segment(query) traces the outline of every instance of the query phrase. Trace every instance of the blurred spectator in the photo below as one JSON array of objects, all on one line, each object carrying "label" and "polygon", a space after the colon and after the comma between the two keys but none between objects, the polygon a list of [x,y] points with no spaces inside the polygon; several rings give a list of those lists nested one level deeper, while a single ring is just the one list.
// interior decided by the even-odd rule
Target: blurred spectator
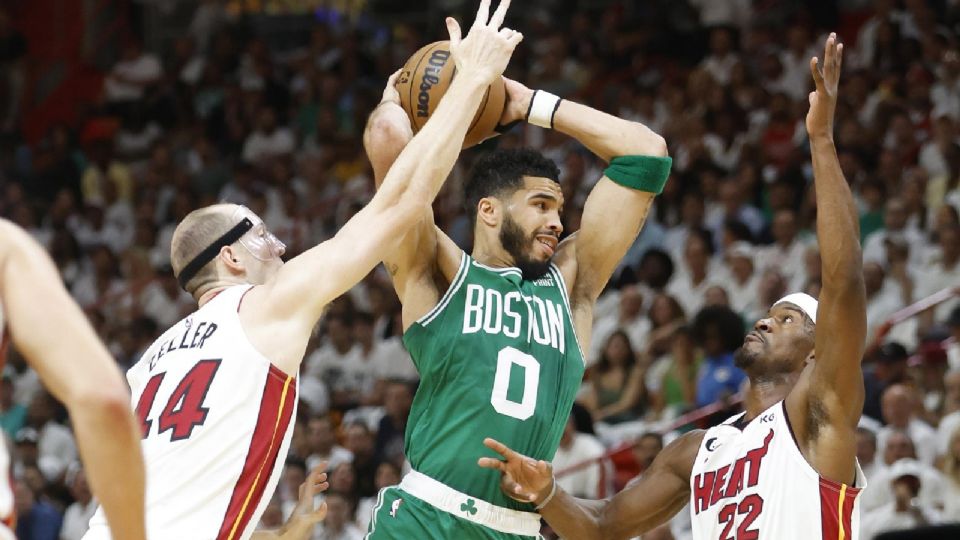
[{"label": "blurred spectator", "polygon": [[312,540],[361,540],[364,535],[361,529],[354,524],[352,501],[347,495],[336,491],[330,491],[325,494],[325,501],[328,507],[326,519],[316,527]]},{"label": "blurred spectator", "polygon": [[340,408],[349,408],[359,404],[361,386],[364,375],[363,366],[359,359],[361,352],[359,347],[355,344],[350,320],[345,316],[330,313],[325,319],[326,337],[325,344],[306,358],[306,375],[321,380],[332,392],[332,406]]},{"label": "blurred spectator", "polygon": [[755,251],[749,243],[743,241],[739,241],[732,244],[725,252],[726,271],[728,275],[724,285],[729,297],[731,309],[742,315],[756,310],[756,292],[759,281],[759,273],[755,271]]},{"label": "blurred spectator", "polygon": [[[401,480],[401,469],[395,464],[388,461],[384,461],[377,467],[376,482],[376,488],[378,492],[388,487],[398,485]],[[355,523],[357,527],[362,530],[366,530],[372,518],[374,510],[377,504],[377,496],[361,498],[357,506],[356,517]]]},{"label": "blurred spectator", "polygon": [[16,512],[16,533],[18,540],[57,540],[63,519],[62,515],[49,503],[37,498],[37,494],[23,482],[15,482],[14,489],[14,497]]},{"label": "blurred spectator", "polygon": [[326,461],[328,469],[332,469],[342,462],[349,462],[353,460],[353,453],[338,444],[331,419],[327,415],[312,417],[308,423],[308,433],[307,437],[310,453],[306,460],[306,470],[313,470],[321,461]]},{"label": "blurred spectator", "polygon": [[353,458],[351,462],[356,473],[358,496],[365,497],[372,496],[376,493],[375,486],[376,471],[379,464],[376,459],[373,434],[364,422],[354,422],[344,426],[345,436],[345,448],[352,453]]},{"label": "blurred spectator", "polygon": [[[299,501],[299,489],[301,485],[306,479],[308,471],[305,461],[296,457],[291,456],[286,459],[285,464],[280,482],[277,487],[274,498],[280,511],[280,523],[291,515],[296,506]],[[335,467],[328,467],[331,470]]]},{"label": "blurred spectator", "polygon": [[[915,294],[920,299],[950,287],[955,287],[960,281],[960,226],[951,226],[938,231],[938,246],[931,251],[930,257],[923,269],[918,271]],[[941,304],[934,309],[934,316],[939,320],[946,319],[953,307],[959,305],[957,301],[953,300]]]},{"label": "blurred spectator", "polygon": [[75,501],[66,509],[63,519],[63,524],[60,534],[60,540],[80,540],[87,531],[90,519],[96,510],[98,505],[97,501],[93,497],[83,469],[74,465],[68,473],[66,482],[69,486],[71,494]]},{"label": "blurred spectator", "polygon": [[741,347],[745,334],[743,322],[739,315],[726,307],[707,307],[697,314],[693,324],[694,337],[702,344],[704,359],[698,375],[696,403],[699,408],[738,393],[747,376],[734,365],[734,351]]},{"label": "blurred spectator", "polygon": [[[871,540],[881,533],[886,531],[906,529],[919,526],[938,523],[941,519],[940,513],[933,507],[918,500],[917,497],[922,486],[921,473],[914,460],[905,459],[898,462],[893,466],[890,476],[889,490],[892,490],[894,501],[864,515],[862,529],[864,540]],[[881,488],[886,486],[877,486]]]},{"label": "blurred spectator", "polygon": [[243,147],[243,159],[249,163],[264,165],[266,160],[283,157],[292,153],[295,147],[295,140],[290,130],[285,127],[278,127],[277,123],[276,112],[268,107],[262,107],[257,116],[257,129],[246,140]]},{"label": "blurred spectator", "polygon": [[645,366],[637,364],[637,356],[632,347],[628,336],[622,330],[616,330],[608,338],[597,363],[591,370],[590,378],[591,382],[582,401],[596,421],[614,424],[637,419],[642,413],[643,402],[647,399],[644,383]]},{"label": "blurred spectator", "polygon": [[162,68],[159,59],[155,56],[144,51],[141,42],[136,38],[131,37],[123,47],[120,61],[115,64],[104,82],[105,96],[108,102],[119,104],[125,104],[143,99],[146,92],[162,77]]},{"label": "blurred spectator", "polygon": [[950,332],[952,341],[947,346],[947,354],[948,364],[951,370],[960,370],[960,306],[956,306],[951,312],[950,315],[945,322]]},{"label": "blurred spectator", "polygon": [[903,430],[913,442],[917,450],[917,458],[926,465],[932,465],[936,457],[937,447],[935,430],[923,421],[919,416],[915,393],[911,388],[903,384],[894,384],[884,390],[881,399],[881,408],[883,420],[886,425],[878,432],[879,451],[884,452],[888,437],[896,430]]},{"label": "blurred spectator", "polygon": [[14,401],[14,389],[12,376],[4,374],[0,383],[0,426],[7,435],[11,438],[15,437],[17,433],[23,426],[25,422],[27,410],[25,406]]},{"label": "blurred spectator", "polygon": [[676,416],[692,407],[696,401],[697,381],[701,366],[701,358],[697,352],[693,335],[689,327],[684,326],[677,329],[672,336],[670,353],[657,361],[648,371],[646,382],[657,417],[665,413],[667,418]]},{"label": "blurred spectator", "polygon": [[884,343],[873,355],[872,361],[864,367],[865,399],[863,414],[879,422],[883,417],[881,409],[881,398],[885,390],[891,385],[904,382],[907,376],[907,366],[908,354],[903,345],[895,342]]},{"label": "blurred spectator", "polygon": [[882,466],[877,457],[877,440],[876,433],[870,429],[863,427],[857,427],[857,460],[869,485]]},{"label": "blurred spectator", "polygon": [[937,429],[937,452],[938,456],[946,455],[949,451],[949,442],[954,432],[960,429],[960,369],[950,369],[943,378],[944,390],[944,396],[940,422]]},{"label": "blurred spectator", "polygon": [[941,468],[945,481],[945,503],[943,511],[943,517],[945,521],[954,522],[960,522],[960,428],[956,428],[952,432],[948,442],[948,448],[943,458]]},{"label": "blurred spectator", "polygon": [[[606,497],[610,481],[607,459],[602,459],[606,451],[604,446],[596,437],[592,431],[592,424],[589,412],[579,404],[574,404],[574,409],[571,413],[562,435],[559,447],[552,462],[555,471],[558,471],[557,482],[567,492],[577,497],[588,499],[600,499]],[[563,473],[570,467],[584,464],[589,461],[593,461],[574,471]]]},{"label": "blurred spectator", "polygon": [[874,473],[874,483],[865,489],[861,503],[864,512],[869,512],[894,501],[894,493],[889,487],[895,473],[897,463],[904,461],[909,462],[913,468],[918,471],[922,484],[918,491],[918,497],[931,507],[939,509],[943,507],[946,489],[944,479],[938,470],[917,460],[916,446],[906,433],[902,431],[892,431],[888,437],[888,443],[882,454],[883,461],[879,470]]},{"label": "blurred spectator", "polygon": [[792,210],[780,210],[774,215],[771,230],[774,241],[772,245],[761,248],[758,253],[759,265],[761,269],[775,269],[783,276],[791,290],[801,290],[807,277],[803,272],[806,244],[798,238],[799,231],[796,213]]},{"label": "blurred spectator", "polygon": [[927,244],[923,235],[918,229],[909,227],[907,221],[907,210],[902,199],[892,198],[887,201],[884,210],[884,227],[867,237],[863,245],[863,255],[865,261],[875,261],[884,265],[890,264],[886,252],[886,245],[888,241],[901,242],[909,247],[909,259],[911,267],[918,267],[924,263],[923,258]]},{"label": "blurred spectator", "polygon": [[404,436],[413,399],[413,391],[408,383],[401,381],[390,381],[385,384],[383,389],[384,415],[380,420],[375,439],[376,457],[377,461],[390,461],[398,464],[404,461]]},{"label": "blurred spectator", "polygon": [[31,402],[27,412],[26,425],[37,431],[37,442],[39,454],[38,465],[44,476],[49,481],[57,481],[65,471],[67,466],[76,461],[78,457],[75,443],[71,431],[66,427],[55,421],[55,408],[57,404],[52,396],[44,390],[35,396]]},{"label": "blurred spectator", "polygon": [[678,301],[686,313],[697,313],[703,304],[703,294],[710,286],[718,284],[717,273],[712,257],[714,251],[710,234],[704,230],[691,231],[687,238],[683,261],[667,287],[667,292]]},{"label": "blurred spectator", "polygon": [[644,298],[638,286],[625,286],[619,292],[619,310],[607,316],[595,318],[591,348],[588,364],[594,364],[601,356],[601,350],[607,342],[610,336],[617,330],[624,332],[632,345],[639,346],[645,342],[650,329],[650,322],[648,318],[643,316]]}]

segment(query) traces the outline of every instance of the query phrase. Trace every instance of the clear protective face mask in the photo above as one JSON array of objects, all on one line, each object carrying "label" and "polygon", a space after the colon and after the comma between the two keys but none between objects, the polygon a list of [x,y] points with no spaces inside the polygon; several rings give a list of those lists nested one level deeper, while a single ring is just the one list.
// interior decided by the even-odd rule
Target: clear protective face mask
[{"label": "clear protective face mask", "polygon": [[235,211],[231,220],[238,222],[246,217],[253,223],[253,227],[239,239],[239,243],[258,260],[266,262],[282,256],[285,252],[286,247],[284,243],[267,230],[261,218],[244,206],[240,206]]}]

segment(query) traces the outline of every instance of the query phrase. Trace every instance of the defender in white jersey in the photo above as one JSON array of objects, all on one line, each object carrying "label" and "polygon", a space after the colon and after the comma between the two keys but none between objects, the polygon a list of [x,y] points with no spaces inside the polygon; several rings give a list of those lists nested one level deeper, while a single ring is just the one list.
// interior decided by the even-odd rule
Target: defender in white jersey
[{"label": "defender in white jersey", "polygon": [[[129,396],[115,363],[65,289],[54,265],[42,248],[24,230],[0,218],[0,371],[3,367],[7,347],[12,343],[39,375],[44,384],[68,409],[80,452],[93,493],[103,504],[115,539],[145,539],[144,514],[144,470],[135,420],[128,407]],[[12,540],[16,517],[10,475],[10,459],[5,446],[0,442],[0,540]]]},{"label": "defender in white jersey", "polygon": [[[134,404],[141,422],[147,470],[147,532],[151,538],[194,540],[309,537],[315,518],[291,523],[282,531],[253,532],[278,482],[291,437],[291,418],[296,412],[299,368],[312,332],[326,305],[358,282],[377,265],[394,240],[423,218],[456,160],[468,127],[489,85],[501,75],[522,35],[501,26],[508,0],[489,18],[489,0],[481,1],[481,14],[465,38],[451,30],[451,57],[455,60],[458,74],[432,116],[391,167],[375,197],[331,239],[283,263],[284,245],[266,230],[261,219],[244,207],[224,203],[193,211],[178,226],[172,238],[171,263],[181,286],[197,300],[200,309],[165,332],[128,373]],[[109,538],[99,513],[93,517],[86,540]],[[398,74],[393,74],[386,90],[392,92]]]},{"label": "defender in white jersey", "polygon": [[816,91],[811,93],[806,125],[810,139],[818,207],[817,233],[821,248],[823,284],[819,303],[803,293],[788,295],[771,307],[767,317],[757,322],[734,357],[749,378],[744,412],[711,429],[684,434],[667,447],[632,485],[608,501],[581,501],[557,489],[549,464],[522,456],[490,438],[485,443],[505,457],[505,461],[483,458],[480,465],[501,470],[504,489],[516,498],[537,503],[542,515],[563,538],[632,538],[664,523],[689,502],[694,540],[855,540],[859,537],[858,495],[865,483],[856,460],[856,430],[865,397],[860,365],[867,329],[857,208],[839,165],[832,138],[842,47],[832,33],[826,43],[822,75],[816,58],[810,60]]}]

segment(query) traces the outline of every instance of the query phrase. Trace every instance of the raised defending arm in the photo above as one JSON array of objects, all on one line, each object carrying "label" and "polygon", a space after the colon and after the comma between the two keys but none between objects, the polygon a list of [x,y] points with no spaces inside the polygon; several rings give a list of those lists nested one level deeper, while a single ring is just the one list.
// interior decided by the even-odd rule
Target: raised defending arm
[{"label": "raised defending arm", "polygon": [[482,0],[478,16],[467,37],[461,40],[461,29],[451,17],[447,19],[451,53],[457,65],[457,75],[434,113],[419,133],[406,146],[385,176],[383,183],[371,202],[359,212],[330,240],[288,262],[271,282],[251,292],[270,306],[269,318],[275,320],[297,320],[308,329],[313,327],[325,305],[362,279],[381,259],[384,252],[392,249],[393,242],[421,219],[453,166],[472,118],[490,82],[500,76],[522,36],[513,30],[500,28],[510,0],[503,0],[494,14],[489,14],[489,0]]},{"label": "raised defending arm", "polygon": [[816,192],[817,214],[816,226],[822,261],[822,286],[817,314],[817,329],[815,336],[814,360],[808,383],[801,382],[788,398],[787,403],[799,441],[808,446],[807,457],[822,475],[840,482],[850,482],[855,452],[854,432],[862,412],[864,393],[861,365],[866,333],[866,306],[858,216],[853,197],[841,170],[833,140],[833,124],[843,47],[832,33],[826,41],[822,74],[816,57],[809,63],[817,89],[810,94],[810,108],[805,122],[810,140]]},{"label": "raised defending arm", "polygon": [[68,409],[92,491],[102,504],[113,536],[117,539],[145,539],[144,504],[144,469],[140,446],[139,427],[132,414],[129,391],[115,363],[65,289],[54,265],[47,255],[23,230],[0,218],[0,291],[13,343],[37,372],[45,385]]}]

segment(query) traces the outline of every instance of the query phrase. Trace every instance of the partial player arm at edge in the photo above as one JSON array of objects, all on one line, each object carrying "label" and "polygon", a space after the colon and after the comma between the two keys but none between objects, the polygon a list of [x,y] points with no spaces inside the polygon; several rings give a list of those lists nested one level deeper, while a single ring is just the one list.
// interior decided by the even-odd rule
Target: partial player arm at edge
[{"label": "partial player arm at edge", "polygon": [[[423,302],[411,301],[406,295],[407,291],[421,290],[412,288],[417,280],[421,280],[428,275],[432,276],[438,267],[451,280],[459,265],[459,248],[435,225],[431,205],[425,205],[421,220],[395,241],[393,249],[383,251],[382,259],[406,311],[414,308],[413,304],[424,303],[422,311],[429,310],[438,298],[426,298]],[[384,92],[384,98],[369,118],[363,136],[364,146],[373,169],[375,184],[379,189],[387,173],[413,135],[409,119],[398,103],[399,98],[394,87],[395,76],[391,78]],[[423,313],[408,313],[403,320],[415,320]],[[439,296],[438,291],[432,291],[433,295]]]},{"label": "partial player arm at edge", "polygon": [[453,166],[457,158],[470,121],[482,98],[487,82],[465,73],[455,79],[434,114],[419,133],[406,146],[388,172],[381,187],[368,205],[351,218],[333,238],[311,249],[288,262],[272,280],[258,293],[270,307],[270,317],[284,318],[297,317],[312,328],[324,306],[354,285],[380,261],[384,252],[394,249],[394,243],[401,235],[422,218]]},{"label": "partial player arm at edge", "polygon": [[[654,197],[653,193],[625,187],[604,176],[598,182],[589,195],[584,208],[580,230],[574,238],[564,243],[560,251],[569,251],[558,255],[558,263],[572,289],[571,299],[576,303],[579,298],[593,302],[600,294],[619,262],[633,243],[646,219]],[[563,100],[554,116],[554,129],[573,137],[606,162],[616,157],[641,155],[659,157],[667,157],[667,145],[663,138],[642,124],[622,119],[581,104]]]},{"label": "partial player arm at edge", "polygon": [[647,532],[668,521],[689,501],[690,471],[703,435],[702,431],[695,431],[680,437],[662,450],[648,470],[643,473],[625,489],[606,501],[587,501],[574,498],[558,487],[554,498],[539,511],[553,529],[565,538],[610,539],[628,539]]},{"label": "partial player arm at edge", "polygon": [[677,438],[661,451],[649,469],[625,489],[610,499],[597,501],[574,498],[557,485],[553,497],[549,498],[555,484],[550,465],[522,455],[491,439],[484,440],[484,444],[504,457],[504,461],[482,457],[479,462],[480,466],[497,470],[502,474],[502,487],[508,495],[519,500],[527,500],[541,507],[538,512],[561,537],[583,539],[610,539],[631,538],[648,531],[668,521],[684,506],[689,498],[690,475],[704,431],[693,431]]},{"label": "partial player arm at edge", "polygon": [[251,540],[308,540],[312,537],[316,524],[320,522],[326,517],[327,511],[326,502],[322,502],[318,507],[314,507],[315,496],[329,488],[326,471],[328,462],[321,462],[311,472],[299,488],[298,504],[282,527],[275,530],[263,530],[257,531],[251,536]]},{"label": "partial player arm at edge", "polygon": [[114,539],[141,539],[145,537],[144,506],[144,467],[140,447],[141,433],[132,413],[130,394],[116,365],[79,308],[69,296],[49,256],[24,231],[4,220],[0,221],[0,291],[7,314],[9,330],[14,344],[37,372],[45,385],[68,409],[92,491],[103,506]]}]

